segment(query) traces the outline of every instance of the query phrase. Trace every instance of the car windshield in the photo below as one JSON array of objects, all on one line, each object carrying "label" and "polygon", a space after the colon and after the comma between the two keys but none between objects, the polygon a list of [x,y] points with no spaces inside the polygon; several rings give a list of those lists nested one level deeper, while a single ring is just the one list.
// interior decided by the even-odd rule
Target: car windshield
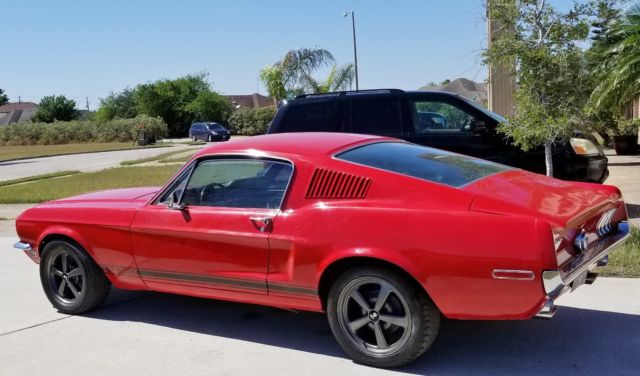
[{"label": "car windshield", "polygon": [[208,126],[210,130],[220,130],[225,129],[219,124],[211,124]]},{"label": "car windshield", "polygon": [[486,115],[492,118],[498,122],[499,123],[508,123],[508,119],[507,119],[500,115],[493,112],[488,109],[469,99],[461,96],[462,99],[470,105],[472,106]]},{"label": "car windshield", "polygon": [[396,142],[382,142],[370,144],[343,152],[336,156],[339,159],[413,177],[454,187],[460,187],[487,176],[512,169],[510,167],[483,160],[408,143]]}]

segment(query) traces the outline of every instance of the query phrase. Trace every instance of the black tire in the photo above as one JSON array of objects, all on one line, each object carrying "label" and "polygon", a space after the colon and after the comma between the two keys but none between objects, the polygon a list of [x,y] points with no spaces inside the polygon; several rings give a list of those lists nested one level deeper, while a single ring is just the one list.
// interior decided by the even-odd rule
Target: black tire
[{"label": "black tire", "polygon": [[197,139],[195,135],[194,135],[190,138],[192,138],[192,142],[193,140],[194,142],[198,140]]},{"label": "black tire", "polygon": [[[386,368],[400,367],[413,361],[425,352],[434,341],[439,329],[441,318],[440,312],[423,290],[408,281],[404,276],[389,270],[373,267],[358,267],[349,270],[339,276],[332,286],[328,296],[327,307],[328,320],[335,338],[344,351],[356,361],[370,366]],[[380,310],[376,304],[380,295],[385,295]],[[363,304],[368,306],[368,313]],[[365,300],[360,300],[356,294]],[[380,289],[375,290],[376,284]],[[393,319],[394,323],[387,321]]]},{"label": "black tire", "polygon": [[213,138],[212,135],[208,135],[207,140],[209,142],[213,142]]},{"label": "black tire", "polygon": [[80,247],[72,242],[57,240],[48,243],[43,250],[40,265],[40,277],[44,292],[49,300],[58,311],[67,314],[80,314],[95,309],[105,301],[110,291],[111,284],[95,261]]}]

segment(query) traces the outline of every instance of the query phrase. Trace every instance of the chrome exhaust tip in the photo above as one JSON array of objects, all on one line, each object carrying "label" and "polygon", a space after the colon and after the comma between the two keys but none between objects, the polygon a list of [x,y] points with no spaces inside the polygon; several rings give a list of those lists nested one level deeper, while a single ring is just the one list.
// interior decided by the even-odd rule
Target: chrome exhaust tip
[{"label": "chrome exhaust tip", "polygon": [[609,260],[609,256],[607,255],[604,256],[604,257],[597,262],[597,266],[606,266],[608,264]]},{"label": "chrome exhaust tip", "polygon": [[542,308],[535,317],[537,318],[546,319],[552,319],[556,313],[558,308],[558,307],[554,305],[554,300],[549,298],[545,303]]}]

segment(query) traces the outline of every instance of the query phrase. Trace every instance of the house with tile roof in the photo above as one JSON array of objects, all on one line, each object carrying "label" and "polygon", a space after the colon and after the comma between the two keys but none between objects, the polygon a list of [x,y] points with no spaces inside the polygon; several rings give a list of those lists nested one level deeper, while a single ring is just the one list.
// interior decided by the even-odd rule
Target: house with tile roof
[{"label": "house with tile roof", "polygon": [[228,99],[236,109],[241,108],[259,108],[275,106],[274,98],[267,97],[262,95],[258,93],[254,93],[249,95],[224,95],[224,97]]},{"label": "house with tile roof", "polygon": [[18,102],[16,103],[8,103],[4,105],[0,106],[0,126],[30,122],[37,109],[38,105],[32,102]]},{"label": "house with tile roof", "polygon": [[488,98],[487,83],[480,83],[464,78],[458,78],[443,85],[425,85],[418,90],[431,91],[448,92],[458,94],[481,105],[486,106]]}]

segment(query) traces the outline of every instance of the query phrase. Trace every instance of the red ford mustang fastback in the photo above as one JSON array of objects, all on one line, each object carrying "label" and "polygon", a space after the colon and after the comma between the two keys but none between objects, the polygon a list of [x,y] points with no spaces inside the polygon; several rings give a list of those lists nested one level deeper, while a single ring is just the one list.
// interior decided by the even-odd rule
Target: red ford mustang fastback
[{"label": "red ford mustang fastback", "polygon": [[134,188],[94,193],[48,202],[26,211],[17,219],[18,247],[40,265],[40,275],[45,294],[60,312],[78,314],[98,307],[105,299],[112,284],[123,289],[149,290],[315,311],[327,311],[331,328],[341,347],[356,360],[374,366],[391,367],[406,364],[424,352],[436,338],[441,318],[501,320],[554,316],[554,300],[563,293],[595,279],[594,267],[607,263],[608,253],[625,239],[629,232],[625,208],[619,190],[611,186],[566,182],[477,159],[377,136],[329,133],[298,133],[252,137],[204,148],[162,188]]}]

